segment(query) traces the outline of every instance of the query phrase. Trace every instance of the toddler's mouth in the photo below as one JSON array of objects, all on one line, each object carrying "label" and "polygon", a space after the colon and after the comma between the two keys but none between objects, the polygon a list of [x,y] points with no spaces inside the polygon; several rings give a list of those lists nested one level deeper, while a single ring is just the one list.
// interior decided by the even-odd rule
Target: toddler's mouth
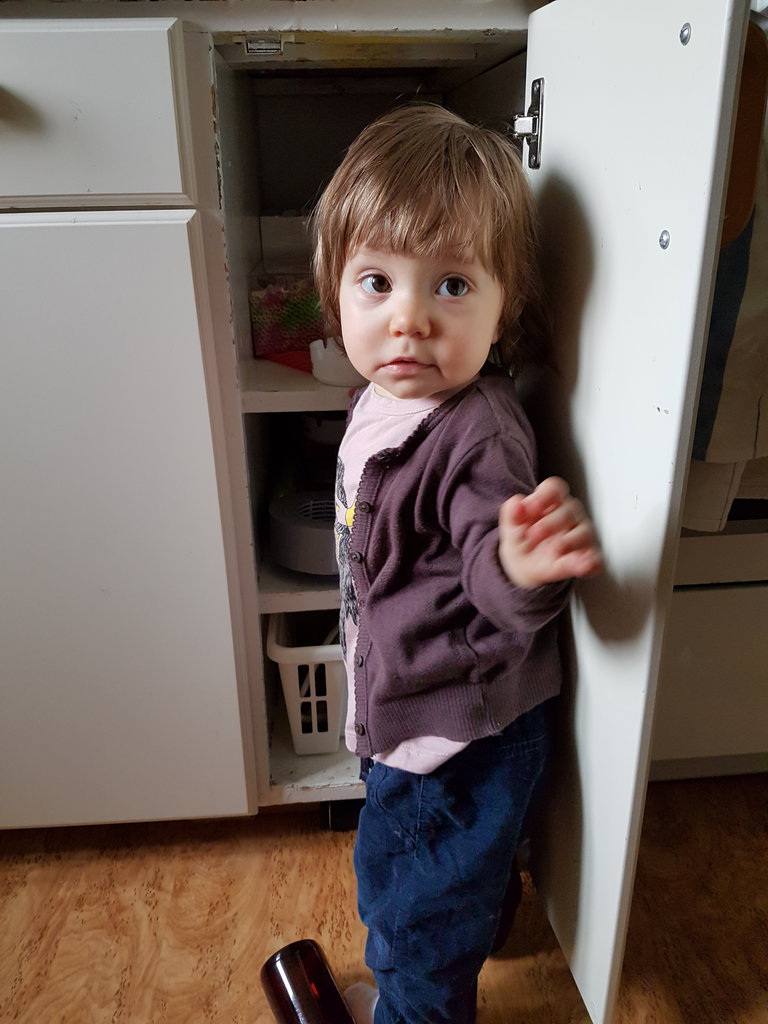
[{"label": "toddler's mouth", "polygon": [[407,357],[397,357],[386,364],[381,368],[395,378],[407,378],[416,376],[429,369],[431,364],[423,363],[416,359]]}]

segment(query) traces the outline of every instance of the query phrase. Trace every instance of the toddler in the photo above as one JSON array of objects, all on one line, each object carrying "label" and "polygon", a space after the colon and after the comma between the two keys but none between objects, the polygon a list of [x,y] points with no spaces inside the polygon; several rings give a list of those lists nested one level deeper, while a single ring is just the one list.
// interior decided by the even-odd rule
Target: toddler
[{"label": "toddler", "polygon": [[330,326],[369,385],[355,396],[339,453],[336,484],[337,544],[342,596],[341,634],[349,684],[347,744],[360,757],[367,790],[355,847],[359,911],[368,931],[366,958],[379,987],[354,986],[348,997],[358,1024],[474,1024],[479,971],[494,943],[523,819],[547,757],[551,703],[561,686],[557,620],[567,601],[569,580],[599,571],[600,557],[591,524],[561,479],[538,481],[534,437],[516,395],[513,374],[543,354],[546,340],[538,282],[534,205],[516,150],[500,134],[474,126],[437,105],[403,107],[368,126],[353,143],[318,204],[314,217],[316,282]]}]

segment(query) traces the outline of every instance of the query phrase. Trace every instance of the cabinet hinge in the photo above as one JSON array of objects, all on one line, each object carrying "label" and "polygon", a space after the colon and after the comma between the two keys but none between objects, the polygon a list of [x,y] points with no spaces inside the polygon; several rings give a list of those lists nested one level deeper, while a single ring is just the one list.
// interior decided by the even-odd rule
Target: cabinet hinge
[{"label": "cabinet hinge", "polygon": [[518,139],[525,139],[528,145],[528,166],[532,169],[540,168],[541,148],[541,139],[543,111],[544,78],[534,79],[531,85],[531,98],[529,107],[526,115],[515,115],[513,119],[513,138]]}]

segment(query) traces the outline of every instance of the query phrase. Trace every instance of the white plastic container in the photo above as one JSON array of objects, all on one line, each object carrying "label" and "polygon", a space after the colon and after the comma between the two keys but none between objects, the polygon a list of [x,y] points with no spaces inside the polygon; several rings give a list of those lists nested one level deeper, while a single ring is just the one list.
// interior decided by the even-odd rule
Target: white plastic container
[{"label": "white plastic container", "polygon": [[329,385],[355,387],[365,385],[366,381],[357,371],[347,357],[343,350],[332,338],[313,340],[309,347],[312,364],[312,372],[316,379]]},{"label": "white plastic container", "polygon": [[274,500],[270,504],[269,551],[276,562],[294,571],[317,575],[338,576],[338,565],[336,557],[334,528],[335,508],[333,491],[295,492]]},{"label": "white plastic container", "polygon": [[278,664],[295,753],[301,755],[337,752],[346,714],[346,675],[340,643],[329,642],[337,636],[337,629],[328,635],[323,644],[298,646],[302,639],[301,614],[290,616],[281,613],[270,615],[267,638],[267,655]]}]

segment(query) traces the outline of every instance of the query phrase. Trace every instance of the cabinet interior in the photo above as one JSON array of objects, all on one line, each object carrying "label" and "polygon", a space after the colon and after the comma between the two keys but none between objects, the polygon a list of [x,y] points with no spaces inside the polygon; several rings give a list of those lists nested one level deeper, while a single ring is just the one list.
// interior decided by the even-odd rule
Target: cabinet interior
[{"label": "cabinet interior", "polygon": [[[248,296],[255,273],[309,275],[310,244],[305,221],[351,141],[368,122],[401,102],[411,100],[440,103],[498,127],[506,127],[522,103],[524,72],[523,38],[517,33],[372,36],[310,32],[259,36],[219,41],[217,48],[217,103],[229,268],[240,362],[253,362]],[[252,488],[258,539],[263,539],[263,501],[295,443],[288,406],[278,407],[259,424],[260,415],[246,416]],[[306,398],[306,411],[312,411],[312,395]],[[338,409],[346,407],[345,396],[340,396]]]},{"label": "cabinet interior", "polygon": [[[349,144],[369,121],[402,102],[417,100],[442,104],[465,116],[505,131],[515,114],[526,110],[524,32],[444,32],[383,34],[316,32],[267,33],[216,38],[216,110],[229,277],[241,378],[262,617],[273,612],[331,608],[339,603],[336,582],[297,575],[290,580],[269,566],[267,511],[274,485],[301,444],[301,416],[315,412],[343,412],[349,398],[341,388],[335,396],[312,384],[299,398],[290,384],[264,385],[259,378],[268,368],[253,359],[248,297],[254,272],[309,275],[310,244],[305,221]],[[759,542],[758,560],[765,563],[768,520],[762,510],[736,502],[731,521],[723,534],[683,537],[681,560],[695,566],[688,584],[714,582],[709,561],[733,566],[730,582],[743,579],[743,557],[732,559],[731,534],[754,534]],[[266,675],[273,698],[280,688],[274,667],[267,663]],[[316,758],[297,758],[306,766]],[[268,702],[278,708],[280,699]]]},{"label": "cabinet interior", "polygon": [[[217,115],[221,146],[222,184],[227,214],[227,236],[239,326],[239,352],[245,359],[251,355],[241,280],[260,265],[273,273],[308,271],[309,247],[304,222],[349,144],[368,122],[401,102],[415,100],[439,103],[503,129],[522,108],[524,76],[524,36],[513,32],[375,36],[310,32],[220,41],[217,47]],[[248,53],[261,42],[263,53]],[[281,53],[270,53],[268,46],[282,47]]]},{"label": "cabinet interior", "polygon": [[[274,369],[253,356],[248,299],[256,275],[310,275],[310,244],[305,221],[351,141],[368,122],[404,101],[419,100],[443,105],[503,131],[524,106],[525,34],[520,32],[436,32],[425,34],[366,35],[361,33],[293,32],[215,39],[216,114],[220,148],[219,162],[226,221],[227,260],[241,377],[250,489],[263,635],[268,614],[306,612],[338,607],[338,580],[289,572],[275,566],[269,552],[269,503],[290,478],[306,482],[294,464],[305,442],[306,420],[315,416],[344,417],[348,399],[347,390],[316,387],[304,378],[300,398],[282,381],[277,391],[265,379]],[[265,674],[272,740],[270,764],[274,792],[280,792],[281,733],[279,675],[266,657]],[[317,757],[289,758],[292,784],[316,770]],[[342,777],[349,769],[342,742],[339,755],[324,755],[327,762],[338,761]]]}]

